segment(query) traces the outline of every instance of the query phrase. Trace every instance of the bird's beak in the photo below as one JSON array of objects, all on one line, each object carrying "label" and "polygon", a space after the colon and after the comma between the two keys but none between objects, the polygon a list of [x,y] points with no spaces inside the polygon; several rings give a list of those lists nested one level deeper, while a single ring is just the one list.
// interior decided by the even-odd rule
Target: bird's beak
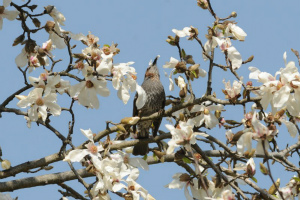
[{"label": "bird's beak", "polygon": [[157,59],[161,56],[159,55],[157,56],[156,57],[153,62],[152,65],[152,66],[156,65],[157,61]]}]

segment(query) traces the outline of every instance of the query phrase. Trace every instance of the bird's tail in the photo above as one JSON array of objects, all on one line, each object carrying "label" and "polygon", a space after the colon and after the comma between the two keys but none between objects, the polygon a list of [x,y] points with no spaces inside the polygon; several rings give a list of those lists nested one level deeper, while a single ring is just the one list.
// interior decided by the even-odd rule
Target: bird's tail
[{"label": "bird's tail", "polygon": [[139,143],[135,145],[134,146],[133,151],[133,155],[137,156],[138,155],[144,156],[145,155],[149,152],[149,148],[148,144]]}]

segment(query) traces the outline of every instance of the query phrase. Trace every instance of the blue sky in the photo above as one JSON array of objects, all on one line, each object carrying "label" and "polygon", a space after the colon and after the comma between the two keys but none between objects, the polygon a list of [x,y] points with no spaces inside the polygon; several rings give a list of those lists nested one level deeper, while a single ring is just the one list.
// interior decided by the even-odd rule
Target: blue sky
[{"label": "blue sky", "polygon": [[[46,0],[44,1],[31,1],[39,4],[38,11],[42,11],[43,6],[53,5],[67,17],[63,29],[77,33],[81,32],[86,34],[90,31],[100,38],[99,44],[111,44],[112,41],[119,44],[121,52],[114,59],[114,63],[134,61],[138,78],[137,80],[141,85],[148,62],[157,55],[161,56],[158,62],[162,80],[167,95],[178,96],[178,89],[172,92],[168,91],[168,78],[164,77],[164,72],[162,65],[169,60],[171,56],[178,59],[178,49],[165,42],[168,35],[173,35],[172,28],[180,29],[191,25],[199,29],[199,36],[202,41],[206,41],[204,36],[207,32],[207,26],[212,26],[213,18],[208,12],[196,6],[196,0],[163,0],[141,1],[134,0],[120,1],[114,0],[108,1],[100,0],[72,1]],[[300,51],[300,26],[299,22],[300,10],[300,1],[296,0],[283,1],[276,0],[254,1],[227,0],[229,1],[213,1],[212,6],[219,17],[227,17],[232,11],[236,11],[238,15],[235,19],[240,27],[248,34],[244,42],[232,41],[244,60],[254,54],[254,62],[242,66],[237,72],[248,80],[248,66],[256,66],[262,71],[267,71],[273,74],[281,67],[285,66],[281,55],[287,50],[288,60],[296,60],[290,49],[293,48]],[[37,159],[58,152],[61,144],[55,135],[43,127],[32,124],[32,129],[27,129],[24,117],[3,113],[0,122],[0,143],[3,153],[3,158],[9,159],[13,166],[30,160]],[[117,92],[110,86],[111,94],[109,98],[100,97],[100,108],[96,110],[88,110],[75,103],[76,124],[73,137],[75,146],[86,140],[80,132],[80,128],[87,129],[91,128],[94,133],[105,129],[105,121],[119,122],[121,118],[132,115],[132,107],[133,93],[127,105],[117,98]],[[0,33],[1,86],[0,102],[23,85],[23,78],[16,66],[14,60],[21,50],[21,46],[12,47],[13,40],[22,33],[19,21],[11,21],[4,20],[3,29]],[[173,163],[165,163],[160,165],[150,166],[150,171],[141,171],[138,182],[148,190],[151,195],[158,199],[184,199],[183,191],[166,189],[163,186],[171,182],[173,173],[185,171]],[[30,189],[18,190],[11,193],[12,198],[19,195],[19,199],[43,199],[47,200],[58,199],[62,196],[57,192],[58,186],[44,186]],[[196,41],[187,41],[183,37],[181,45],[187,53],[193,55],[195,62],[200,64],[202,69],[208,70],[208,62],[203,61],[200,47]],[[216,68],[213,78],[214,84],[214,91],[221,97],[221,90],[224,86],[221,80],[234,80],[233,76]],[[66,112],[58,117],[52,117],[52,121],[60,131],[66,135],[70,117]],[[201,78],[194,83],[194,91],[197,97],[203,96],[207,78]],[[61,58],[66,60],[57,65],[57,70],[65,68],[68,61],[66,49],[62,50],[56,49],[54,53],[57,59]],[[69,170],[67,163],[54,164],[53,172],[65,171]],[[38,44],[45,42],[48,38],[46,32],[42,31],[36,38]],[[225,129],[219,129],[211,132],[214,136],[224,139]],[[74,186],[80,192],[84,190],[76,180],[67,184]],[[217,53],[216,61],[224,65],[224,58],[221,53]],[[68,105],[70,101],[60,96],[59,102],[64,105]],[[79,44],[74,53],[81,53],[80,43],[74,41],[72,44]],[[230,112],[240,112],[241,108],[230,107]],[[16,178],[28,177],[36,174],[23,174],[17,176]],[[10,102],[9,107],[16,107],[17,100]],[[46,16],[41,19],[42,24],[51,17]],[[29,75],[36,76],[42,72],[38,70]],[[166,120],[162,122],[161,129],[165,129]],[[287,137],[281,137],[288,142],[294,142]],[[270,184],[269,179],[267,181],[261,185]],[[19,0],[14,2],[19,4],[24,3]],[[119,199],[114,195],[112,199]],[[260,177],[259,170],[256,176]],[[273,169],[274,173],[279,172]],[[6,179],[1,181],[12,180]]]}]

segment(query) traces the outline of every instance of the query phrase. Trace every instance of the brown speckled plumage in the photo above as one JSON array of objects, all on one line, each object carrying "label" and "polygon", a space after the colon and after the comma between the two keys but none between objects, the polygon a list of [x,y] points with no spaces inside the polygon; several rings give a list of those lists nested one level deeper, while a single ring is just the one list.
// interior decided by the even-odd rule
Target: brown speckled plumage
[{"label": "brown speckled plumage", "polygon": [[[147,99],[145,104],[139,111],[136,107],[135,103],[137,98],[137,94],[136,94],[133,107],[133,116],[137,116],[141,117],[148,116],[152,114],[160,111],[164,109],[165,103],[165,92],[163,86],[160,81],[159,71],[156,65],[157,59],[159,57],[156,57],[153,63],[147,68],[143,84],[141,86],[145,91],[147,95]],[[153,123],[152,131],[152,135],[155,137],[161,123],[162,117],[153,121],[146,121],[138,122],[136,126],[132,127],[135,133],[137,130],[138,139],[142,139],[149,138],[149,130]],[[134,146],[133,153],[135,155],[144,155],[148,153],[148,144],[138,144]]]}]

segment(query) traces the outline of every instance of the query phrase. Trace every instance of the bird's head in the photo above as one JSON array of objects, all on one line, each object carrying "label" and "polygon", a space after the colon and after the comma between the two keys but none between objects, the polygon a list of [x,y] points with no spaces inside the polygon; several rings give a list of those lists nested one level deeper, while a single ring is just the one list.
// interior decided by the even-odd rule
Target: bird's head
[{"label": "bird's head", "polygon": [[160,77],[158,68],[156,64],[157,63],[157,59],[161,56],[158,55],[158,57],[157,55],[153,62],[150,62],[149,66],[146,71],[145,75],[145,79],[148,78],[158,78],[159,80],[159,76]]}]

